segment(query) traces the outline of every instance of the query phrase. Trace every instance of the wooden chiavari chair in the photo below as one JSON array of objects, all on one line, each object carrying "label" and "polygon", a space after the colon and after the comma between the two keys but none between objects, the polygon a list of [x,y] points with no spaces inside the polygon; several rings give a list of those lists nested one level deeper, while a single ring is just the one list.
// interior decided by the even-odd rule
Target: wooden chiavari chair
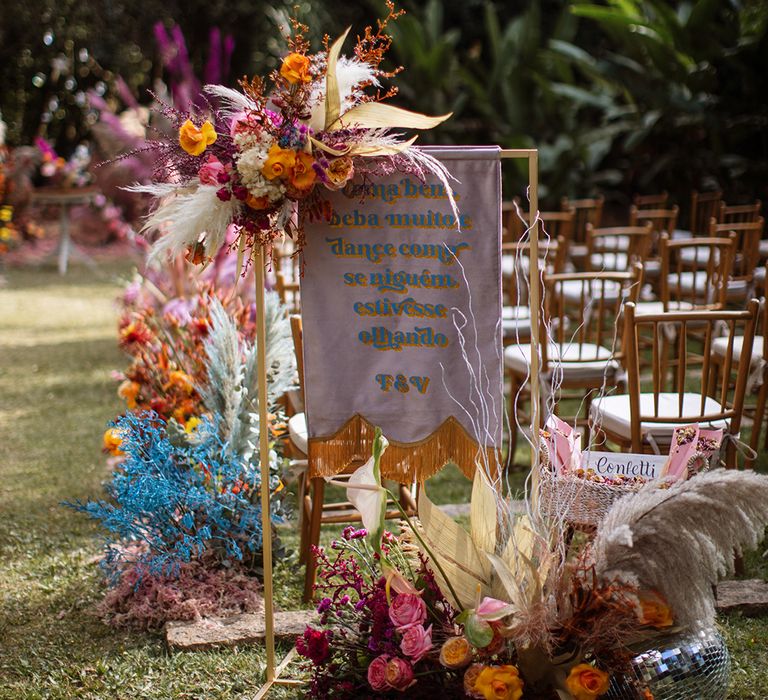
[{"label": "wooden chiavari chair", "polygon": [[711,217],[717,218],[720,212],[720,208],[722,200],[722,191],[699,192],[693,189],[691,197],[691,203],[689,219],[690,223],[690,233],[694,236],[700,235],[703,236],[708,235]]},{"label": "wooden chiavari chair", "polygon": [[668,205],[668,192],[663,190],[660,194],[636,195],[633,198],[632,204],[638,209],[665,209]]},{"label": "wooden chiavari chair", "polygon": [[[629,390],[627,394],[601,397],[593,401],[591,412],[593,431],[617,444],[622,451],[664,453],[668,450],[674,429],[682,425],[697,423],[703,427],[724,430],[725,465],[732,468],[736,463],[735,442],[739,436],[749,370],[748,363],[734,363],[735,336],[743,336],[742,353],[751,354],[759,303],[752,299],[745,310],[678,311],[636,316],[634,303],[625,305],[624,343]],[[678,346],[677,357],[670,377],[662,360],[662,343],[670,325],[674,328]],[[701,345],[693,350],[705,358],[703,366],[697,364],[691,373],[688,363],[691,349],[687,327],[690,323],[704,329]],[[651,351],[651,376],[649,381],[641,380],[639,339],[642,335],[654,339]],[[710,359],[713,341],[723,335],[727,338],[721,369]]]},{"label": "wooden chiavari chair", "polygon": [[589,271],[613,270],[622,271],[629,269],[632,264],[638,262],[643,263],[649,254],[652,241],[652,225],[649,221],[643,226],[631,226],[596,228],[587,223],[587,235],[586,240],[588,253],[586,263]]},{"label": "wooden chiavari chair", "polygon": [[583,268],[584,260],[587,254],[586,241],[586,227],[588,223],[597,228],[601,225],[604,202],[604,195],[599,195],[593,198],[571,199],[564,196],[561,200],[561,211],[574,210],[574,221],[573,234],[569,244],[569,257],[577,268]]},{"label": "wooden chiavari chair", "polygon": [[276,290],[280,298],[282,303],[291,314],[300,313],[301,309],[300,296],[300,286],[298,279],[294,280],[287,279],[285,273],[281,272],[276,272],[275,276],[276,282]]},{"label": "wooden chiavari chair", "polygon": [[[637,300],[643,267],[637,263],[630,272],[591,272],[543,274],[543,312],[541,318],[541,336],[542,360],[540,375],[546,399],[556,400],[560,389],[577,391],[587,410],[592,395],[604,386],[616,386],[621,383],[623,375],[621,364],[623,356],[621,345],[622,308],[626,300]],[[510,416],[516,417],[522,389],[529,377],[531,353],[529,344],[510,344],[504,351],[504,363],[511,379]],[[510,441],[510,464],[513,458],[517,438],[516,429],[512,429]],[[574,295],[574,287],[578,287],[579,293]],[[552,336],[548,343],[548,327]]]},{"label": "wooden chiavari chair", "polygon": [[760,216],[762,205],[761,200],[756,200],[754,204],[740,205],[728,205],[724,202],[721,202],[719,215],[716,221],[721,224],[742,223],[747,223],[757,221]]},{"label": "wooden chiavari chair", "polygon": [[755,283],[755,272],[758,265],[760,241],[764,231],[764,220],[761,216],[754,221],[737,223],[719,223],[712,219],[710,223],[710,236],[736,236],[732,267],[727,292],[727,301],[742,305],[753,295]]}]

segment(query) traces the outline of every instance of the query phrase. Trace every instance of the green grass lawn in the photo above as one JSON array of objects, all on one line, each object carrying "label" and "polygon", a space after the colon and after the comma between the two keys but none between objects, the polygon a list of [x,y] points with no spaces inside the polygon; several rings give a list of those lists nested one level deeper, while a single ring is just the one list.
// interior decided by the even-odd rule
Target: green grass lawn
[{"label": "green grass lawn", "polygon": [[[9,271],[7,287],[0,291],[0,700],[81,698],[85,700],[117,699],[180,700],[252,697],[263,678],[263,652],[260,647],[168,654],[159,635],[117,631],[102,624],[91,612],[104,591],[95,560],[100,551],[97,530],[85,517],[59,505],[65,500],[97,498],[108,473],[100,447],[104,425],[122,409],[109,372],[126,364],[116,346],[116,313],[113,302],[120,289],[116,276],[130,272],[126,265],[102,265],[97,273],[74,268],[65,279],[48,270]],[[733,618],[722,620],[734,658],[732,698],[762,700],[768,697],[768,620]],[[277,603],[284,608],[297,606],[302,573],[293,557],[280,563],[276,571]],[[434,480],[430,491],[439,503],[468,499],[468,483],[449,470]],[[296,689],[277,689],[269,697],[296,698]],[[296,546],[293,531],[287,527],[282,534],[288,546]],[[758,558],[749,561],[754,575]]]}]

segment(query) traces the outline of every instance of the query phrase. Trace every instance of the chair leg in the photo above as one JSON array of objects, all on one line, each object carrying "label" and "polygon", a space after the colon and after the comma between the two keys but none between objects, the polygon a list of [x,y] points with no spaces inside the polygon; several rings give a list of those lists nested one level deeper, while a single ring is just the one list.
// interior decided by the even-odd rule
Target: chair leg
[{"label": "chair leg", "polygon": [[310,480],[312,492],[308,528],[308,533],[306,550],[306,558],[305,581],[303,598],[304,602],[309,602],[313,597],[316,572],[316,561],[311,550],[312,545],[317,546],[319,541],[323,509],[325,481],[320,477],[315,477]]},{"label": "chair leg", "polygon": [[307,541],[308,532],[309,508],[309,499],[307,491],[308,487],[308,480],[306,472],[304,472],[298,476],[297,485],[298,526],[300,535],[299,552],[299,563],[303,565],[306,561],[306,555],[309,549]]},{"label": "chair leg", "polygon": [[[757,451],[758,447],[759,438],[763,425],[765,410],[766,399],[768,396],[768,376],[764,376],[763,382],[759,390],[750,439],[750,446],[752,450]],[[751,459],[746,462],[747,468],[753,468],[755,459]],[[765,438],[768,439],[768,431]]]},{"label": "chair leg", "polygon": [[518,385],[516,376],[510,372],[510,389],[509,416],[510,430],[507,463],[506,467],[508,471],[514,470],[514,459],[517,446],[518,434],[518,425],[516,409],[516,398],[518,390]]}]

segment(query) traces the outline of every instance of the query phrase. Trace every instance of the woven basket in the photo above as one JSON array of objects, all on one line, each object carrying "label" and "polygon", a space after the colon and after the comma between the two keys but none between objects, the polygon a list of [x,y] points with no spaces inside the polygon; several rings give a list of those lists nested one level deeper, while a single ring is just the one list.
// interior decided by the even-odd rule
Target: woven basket
[{"label": "woven basket", "polygon": [[623,496],[633,493],[642,488],[644,484],[613,485],[595,482],[573,476],[556,475],[547,464],[542,464],[540,472],[540,501],[543,512],[552,517],[561,518],[578,529],[595,529],[614,503]]}]

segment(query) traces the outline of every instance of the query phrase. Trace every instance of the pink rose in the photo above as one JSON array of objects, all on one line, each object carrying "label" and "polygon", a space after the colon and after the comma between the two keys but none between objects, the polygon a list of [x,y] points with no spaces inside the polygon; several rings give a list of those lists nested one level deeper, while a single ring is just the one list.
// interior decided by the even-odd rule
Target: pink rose
[{"label": "pink rose", "polygon": [[401,649],[404,654],[410,657],[415,664],[432,649],[432,625],[425,629],[419,625],[415,625],[406,629],[401,640]]},{"label": "pink rose", "polygon": [[207,185],[216,185],[220,184],[218,179],[219,175],[226,174],[226,167],[213,155],[209,155],[207,160],[200,169],[198,175],[201,183]]},{"label": "pink rose", "polygon": [[398,691],[404,691],[415,683],[414,676],[411,664],[407,660],[397,657],[393,657],[388,662],[386,666],[386,682],[389,687]]},{"label": "pink rose", "polygon": [[371,662],[367,671],[367,678],[371,688],[375,691],[381,691],[387,689],[387,670],[388,662],[390,657],[386,655],[380,655]]},{"label": "pink rose", "polygon": [[394,597],[389,610],[389,616],[391,621],[399,631],[414,625],[420,625],[426,620],[427,614],[426,605],[419,596],[411,594],[399,594]]}]

